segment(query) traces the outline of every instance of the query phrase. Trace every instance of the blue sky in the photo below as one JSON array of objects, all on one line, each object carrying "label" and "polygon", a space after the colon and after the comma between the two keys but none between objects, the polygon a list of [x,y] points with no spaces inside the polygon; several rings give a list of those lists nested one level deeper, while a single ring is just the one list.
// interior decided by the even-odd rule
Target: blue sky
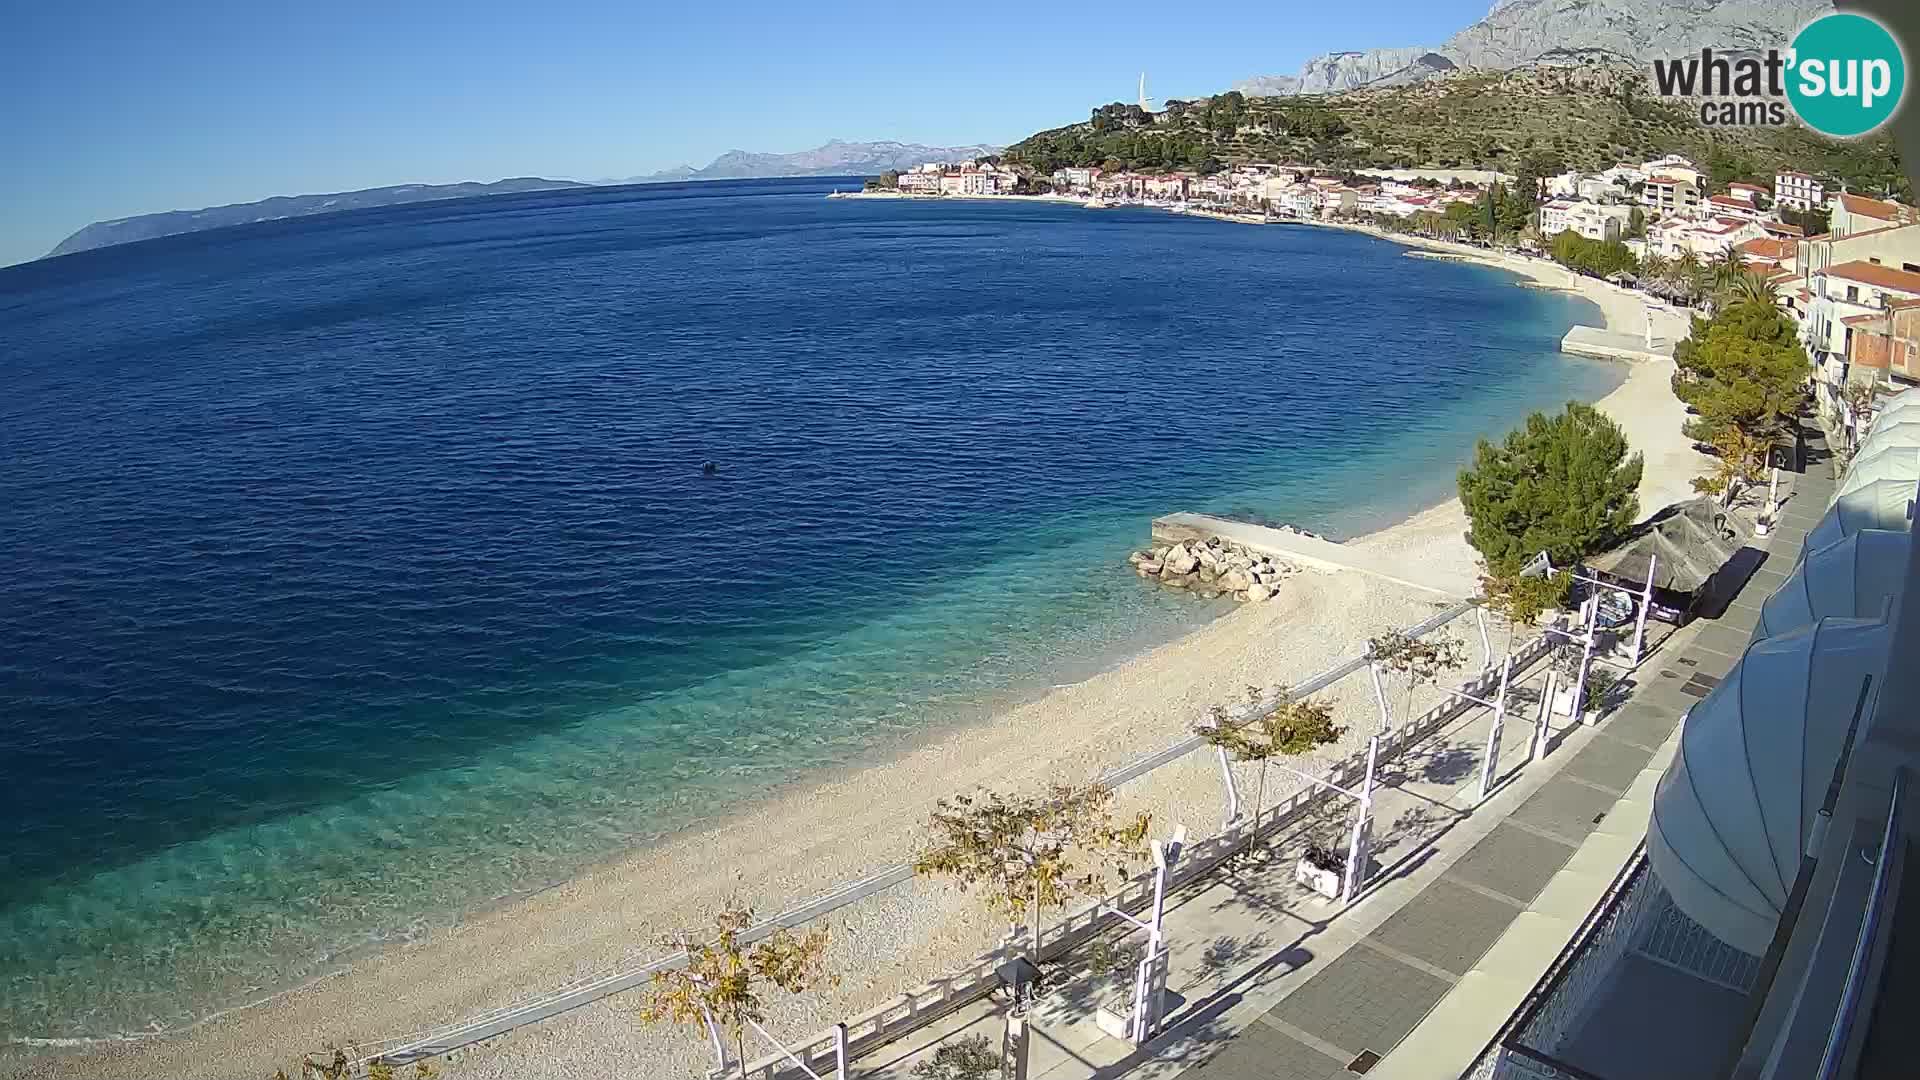
[{"label": "blue sky", "polygon": [[1384,0],[1347,4],[1292,2],[1207,7],[1144,3],[990,5],[977,19],[947,5],[779,2],[440,3],[430,0],[315,4],[170,2],[9,2],[0,51],[0,265],[38,256],[88,221],[297,193],[527,175],[593,180],[640,174],[680,163],[702,164],[729,148],[786,153],[837,138],[950,144],[1010,141],[1039,128],[1083,118],[1092,105],[1131,98],[1142,68],[1155,98],[1220,91],[1245,75],[1294,71],[1307,56],[1335,49],[1437,43],[1484,14],[1487,0]]}]

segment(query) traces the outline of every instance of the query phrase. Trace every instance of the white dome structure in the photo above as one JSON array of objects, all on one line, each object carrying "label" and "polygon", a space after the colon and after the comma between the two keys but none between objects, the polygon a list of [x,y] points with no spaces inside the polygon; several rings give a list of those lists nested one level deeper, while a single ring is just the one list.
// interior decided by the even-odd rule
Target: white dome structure
[{"label": "white dome structure", "polygon": [[1836,498],[1879,480],[1894,480],[1913,484],[1920,480],[1920,446],[1883,445],[1870,452],[1863,452],[1854,458],[1840,484]]},{"label": "white dome structure", "polygon": [[1901,447],[1920,448],[1920,408],[1906,409],[1897,414],[1886,414],[1876,420],[1856,450],[1856,458],[1869,456],[1886,447]]},{"label": "white dome structure", "polygon": [[1763,602],[1752,640],[1757,641],[1806,629],[1825,617],[1880,619],[1887,614],[1889,600],[1900,594],[1908,566],[1911,534],[1904,530],[1865,529],[1818,548],[1810,548],[1785,581]]},{"label": "white dome structure", "polygon": [[1837,498],[1819,522],[1805,537],[1801,551],[1801,559],[1813,551],[1865,529],[1911,530],[1914,503],[1920,484],[1889,479],[1869,482]]},{"label": "white dome structure", "polygon": [[1755,956],[1766,953],[1793,884],[1813,821],[1828,789],[1864,678],[1884,675],[1890,630],[1883,621],[1825,619],[1806,629],[1754,643],[1719,686],[1686,715],[1679,751],[1656,789],[1646,842],[1651,868],[1681,911],[1722,942]]}]

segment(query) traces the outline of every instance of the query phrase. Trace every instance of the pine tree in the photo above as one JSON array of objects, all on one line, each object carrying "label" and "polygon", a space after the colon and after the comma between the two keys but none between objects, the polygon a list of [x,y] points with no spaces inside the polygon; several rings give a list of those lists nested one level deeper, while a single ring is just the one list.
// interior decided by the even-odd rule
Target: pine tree
[{"label": "pine tree", "polygon": [[1633,524],[1640,512],[1636,493],[1644,467],[1640,453],[1629,454],[1626,439],[1618,424],[1590,405],[1573,402],[1555,417],[1536,412],[1498,446],[1483,439],[1478,445],[1473,466],[1458,474],[1459,493],[1472,525],[1467,538],[1496,573],[1544,551],[1556,565],[1566,565],[1603,548]]}]

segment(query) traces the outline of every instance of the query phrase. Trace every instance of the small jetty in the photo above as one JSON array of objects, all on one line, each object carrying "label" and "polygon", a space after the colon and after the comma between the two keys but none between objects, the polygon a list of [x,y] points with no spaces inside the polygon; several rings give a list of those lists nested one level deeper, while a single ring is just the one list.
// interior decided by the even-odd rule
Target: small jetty
[{"label": "small jetty", "polygon": [[1613,331],[1587,326],[1574,326],[1564,337],[1561,344],[1562,351],[1571,354],[1604,359],[1640,362],[1666,359],[1673,355],[1674,345],[1672,341],[1657,337],[1650,339],[1645,335]]},{"label": "small jetty", "polygon": [[1183,511],[1154,519],[1152,526],[1153,543],[1161,546],[1215,537],[1293,565],[1330,570],[1353,570],[1408,587],[1457,599],[1460,594],[1458,583],[1425,573],[1419,565],[1385,559],[1294,529],[1270,527]]}]

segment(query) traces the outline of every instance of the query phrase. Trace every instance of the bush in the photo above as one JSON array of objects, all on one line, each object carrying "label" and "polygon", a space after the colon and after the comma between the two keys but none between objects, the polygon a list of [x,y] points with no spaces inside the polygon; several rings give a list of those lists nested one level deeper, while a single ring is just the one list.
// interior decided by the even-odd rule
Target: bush
[{"label": "bush", "polygon": [[1535,412],[1499,446],[1483,440],[1478,444],[1473,466],[1460,472],[1457,486],[1471,526],[1467,539],[1479,551],[1495,576],[1511,571],[1543,550],[1555,565],[1565,566],[1607,546],[1638,519],[1637,492],[1643,470],[1641,454],[1631,454],[1619,425],[1591,406],[1570,402],[1557,417]]},{"label": "bush", "polygon": [[1551,239],[1548,251],[1554,260],[1562,265],[1581,273],[1596,277],[1606,277],[1621,271],[1638,274],[1640,262],[1625,245],[1617,241],[1601,241],[1589,239],[1571,231],[1563,231]]},{"label": "bush", "polygon": [[972,1035],[941,1045],[930,1059],[923,1061],[913,1069],[912,1075],[919,1080],[997,1080],[1003,1075],[999,1056],[986,1036]]}]

